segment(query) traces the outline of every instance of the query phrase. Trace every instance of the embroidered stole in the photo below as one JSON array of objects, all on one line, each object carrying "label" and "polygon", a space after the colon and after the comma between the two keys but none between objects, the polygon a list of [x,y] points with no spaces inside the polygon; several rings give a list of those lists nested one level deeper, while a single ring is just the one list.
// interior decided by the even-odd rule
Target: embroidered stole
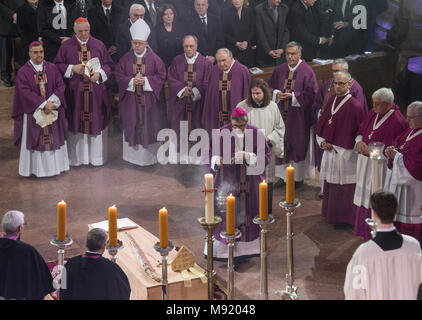
[{"label": "embroidered stole", "polygon": [[[283,91],[285,93],[290,93],[294,91],[296,75],[297,75],[296,71],[289,71],[287,77],[284,82]],[[288,144],[288,140],[287,131],[284,136],[284,149],[285,151],[282,159],[282,163],[284,164],[288,163],[288,155],[289,151]],[[284,123],[286,123],[288,117],[288,113],[290,102],[290,100],[285,100],[287,101],[282,102],[283,110],[282,108],[281,113]]]},{"label": "embroidered stole", "polygon": [[231,78],[232,74],[230,73],[226,73],[222,72],[221,78],[219,81],[219,105],[220,107],[219,112],[219,116],[220,126],[222,126],[228,123],[230,119],[230,111],[231,107],[230,105],[231,97],[230,99],[231,87]]},{"label": "embroidered stole", "polygon": [[[81,112],[80,117],[81,123],[82,133],[86,134],[90,134],[92,131],[92,82],[84,75],[80,75],[81,95]],[[86,45],[80,45],[79,58],[80,63],[84,65],[91,59],[91,54]]]},{"label": "embroidered stole", "polygon": [[[142,140],[144,124],[144,114],[145,96],[144,91],[142,85],[136,85],[135,88],[136,113],[137,120],[135,130],[136,134],[135,135],[135,144],[141,144]],[[133,66],[133,78],[139,73],[143,78],[145,75],[145,62],[143,57],[136,57],[136,62]]]},{"label": "embroidered stole", "polygon": [[[242,164],[236,164],[237,176],[239,180],[239,187],[238,191],[240,203],[240,217],[243,221],[239,225],[239,229],[241,232],[241,236],[240,241],[247,241],[249,238],[249,234],[248,232],[250,227],[249,225],[249,221],[246,214],[247,202],[250,190],[250,187],[246,172],[247,167],[244,159]],[[245,148],[245,137],[243,143],[243,152]]]},{"label": "embroidered stole", "polygon": [[[195,85],[196,81],[196,65],[194,64],[188,64],[188,62],[185,66],[184,79],[185,84],[188,88],[192,89]],[[192,129],[192,106],[193,102],[191,96],[190,96],[186,98],[185,115],[185,119],[187,119],[188,123],[188,133],[189,135]]]},{"label": "embroidered stole", "polygon": [[[40,136],[40,142],[39,144],[41,151],[51,150],[52,148],[53,142],[53,138],[51,130],[51,125],[49,125],[42,128],[42,132]],[[47,80],[47,76],[44,70],[39,72],[35,71],[34,76],[35,82],[39,89],[41,97],[42,96],[45,100],[46,98],[46,90],[48,81]]]}]

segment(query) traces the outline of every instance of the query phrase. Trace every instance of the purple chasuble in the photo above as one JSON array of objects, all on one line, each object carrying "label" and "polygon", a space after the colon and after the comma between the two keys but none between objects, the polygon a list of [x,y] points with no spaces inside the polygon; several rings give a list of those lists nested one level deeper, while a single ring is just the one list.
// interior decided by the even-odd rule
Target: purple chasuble
[{"label": "purple chasuble", "polygon": [[[180,121],[188,121],[188,112],[191,112],[191,130],[202,127],[201,122],[201,115],[208,84],[208,79],[212,66],[211,62],[199,53],[192,67],[192,71],[187,70],[189,68],[184,54],[176,56],[169,68],[168,73],[169,101],[169,108],[170,126],[179,136],[180,126]],[[201,95],[201,100],[193,101],[187,97],[180,99],[177,95],[181,90],[190,85],[191,88],[196,87],[199,91]]]},{"label": "purple chasuble", "polygon": [[[85,77],[78,74],[73,74],[73,77],[69,79],[65,78],[66,87],[66,99],[68,106],[67,118],[69,119],[69,130],[75,134],[82,133],[93,135],[99,135],[106,128],[110,121],[111,117],[111,107],[109,97],[105,83],[99,80],[100,84],[94,83]],[[83,54],[82,48],[75,35],[73,37],[62,44],[54,60],[62,75],[64,75],[69,65],[74,65],[81,64]],[[99,59],[102,68],[109,79],[112,71],[113,63],[109,54],[103,43],[90,35],[86,45],[88,54],[83,57],[87,61],[95,57]]]},{"label": "purple chasuble", "polygon": [[43,63],[43,71],[46,77],[45,90],[45,98],[41,97],[40,88],[35,79],[37,72],[29,61],[20,68],[16,77],[16,82],[12,115],[14,122],[14,144],[20,147],[23,129],[23,115],[27,113],[27,132],[26,149],[31,150],[44,151],[45,149],[40,140],[45,130],[37,124],[33,116],[34,111],[54,93],[62,103],[58,109],[58,119],[50,125],[44,128],[48,128],[50,139],[50,150],[56,150],[63,146],[68,125],[65,114],[66,104],[64,96],[65,86],[62,76],[56,66],[52,63],[45,61]]},{"label": "purple chasuble", "polygon": [[[210,72],[208,82],[208,86],[205,97],[202,115],[202,127],[211,134],[212,129],[216,129],[229,122],[230,120],[231,111],[236,107],[238,103],[247,98],[249,89],[251,82],[251,76],[248,68],[235,60],[235,61],[230,71],[227,75],[229,79],[229,83],[223,83],[222,79],[223,75],[223,71],[216,65],[213,66]],[[227,110],[223,113],[219,112],[224,108],[224,103]]]},{"label": "purple chasuble", "polygon": [[[391,145],[395,146],[400,153],[403,154],[403,159],[404,165],[409,172],[412,177],[417,180],[422,181],[422,134],[417,135],[413,139],[409,139],[412,135],[418,132],[422,131],[422,128],[414,129],[408,128],[400,135],[394,141]],[[388,166],[391,170],[392,166],[392,162],[390,159],[388,162]]]},{"label": "purple chasuble", "polygon": [[[312,108],[314,123],[316,123],[318,119],[318,111],[326,107],[327,102],[335,93],[333,82],[333,78],[331,78],[323,83],[323,84],[316,94],[314,102]],[[353,97],[354,97],[360,102],[363,107],[365,114],[368,112],[367,100],[362,87],[355,79],[352,79],[352,85],[349,90]],[[324,150],[320,148],[317,143],[314,137],[314,143],[315,163],[316,167],[320,170],[321,161]]]},{"label": "purple chasuble", "polygon": [[[242,164],[223,164],[215,173],[214,185],[217,190],[214,197],[215,205],[215,213],[222,218],[222,223],[215,229],[214,234],[215,238],[220,241],[226,243],[224,239],[220,237],[220,232],[225,230],[226,226],[226,212],[219,211],[217,196],[221,195],[225,205],[226,197],[231,193],[236,199],[236,215],[238,218],[242,210],[247,214],[240,224],[235,226],[242,232],[240,241],[252,241],[258,238],[260,230],[259,226],[253,223],[253,218],[259,214],[259,183],[265,179],[265,171],[259,175],[246,175],[246,184],[242,186],[240,182],[242,181],[241,170]],[[258,135],[263,133],[256,127],[248,124],[245,129],[253,129],[253,153],[258,154],[258,152],[265,152],[265,166],[268,164],[271,152],[266,142],[265,149],[258,150],[258,142],[257,144]],[[233,137],[231,140],[231,155],[234,159],[235,149],[235,143]],[[233,130],[231,123],[230,123],[218,129],[221,131],[224,129]],[[223,138],[220,138],[220,156],[223,156]],[[241,194],[245,190],[246,199],[246,203],[242,205]],[[212,155],[212,142],[210,148],[210,155]],[[265,137],[261,137],[265,142]]]},{"label": "purple chasuble", "polygon": [[[132,49],[122,57],[116,67],[115,76],[117,82],[119,86],[119,115],[122,122],[125,140],[132,147],[141,144],[144,148],[148,148],[148,145],[156,143],[157,135],[159,131],[163,128],[162,119],[162,106],[165,105],[164,94],[163,88],[166,76],[166,71],[163,61],[147,46],[145,55],[141,58],[144,66],[144,75],[147,79],[153,91],[146,91],[142,90],[142,107],[139,109],[139,100],[137,104],[136,92],[132,92],[127,90],[129,83],[134,76],[134,65],[137,61],[137,57]],[[143,122],[140,127],[140,118]]]},{"label": "purple chasuble", "polygon": [[[284,101],[280,101],[278,105],[286,127],[285,141],[287,138],[287,142],[285,146],[286,160],[289,161],[299,162],[305,160],[308,147],[310,128],[312,124],[312,105],[315,95],[318,90],[318,84],[315,73],[311,67],[303,60],[302,61],[289,81],[289,75],[290,71],[287,63],[282,64],[275,68],[269,81],[269,85],[272,90],[279,90],[283,93],[286,92],[285,87],[291,85],[292,89],[291,92],[294,92],[296,98],[301,107],[291,107],[291,99],[286,105]],[[287,106],[287,117],[285,109]]]}]

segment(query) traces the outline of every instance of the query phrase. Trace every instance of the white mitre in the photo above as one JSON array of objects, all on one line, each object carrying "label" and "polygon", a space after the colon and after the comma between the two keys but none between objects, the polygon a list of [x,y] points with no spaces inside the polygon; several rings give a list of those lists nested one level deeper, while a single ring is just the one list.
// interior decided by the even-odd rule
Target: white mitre
[{"label": "white mitre", "polygon": [[130,32],[131,34],[132,40],[138,40],[147,41],[150,33],[151,31],[147,23],[142,19],[139,19],[134,22],[130,28]]}]

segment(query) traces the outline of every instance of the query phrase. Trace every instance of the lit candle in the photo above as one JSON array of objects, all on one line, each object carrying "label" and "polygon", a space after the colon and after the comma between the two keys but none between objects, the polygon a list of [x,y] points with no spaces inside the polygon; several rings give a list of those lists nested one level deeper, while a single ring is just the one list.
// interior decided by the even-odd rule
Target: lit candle
[{"label": "lit candle", "polygon": [[264,220],[268,220],[268,184],[264,181],[259,184],[259,218],[264,221]]},{"label": "lit candle", "polygon": [[204,177],[205,181],[205,217],[206,223],[213,223],[214,219],[214,194],[213,187],[214,189],[213,182],[214,177],[212,174],[208,173],[207,175],[206,173]]},{"label": "lit candle", "polygon": [[66,239],[66,204],[63,200],[58,203],[57,208],[57,241],[65,241]]},{"label": "lit candle", "polygon": [[226,199],[226,212],[227,210],[226,217],[226,233],[229,235],[234,235],[235,233],[235,198],[231,193]]},{"label": "lit candle", "polygon": [[290,164],[289,167],[286,168],[286,203],[291,204],[295,203],[294,202],[295,193],[294,178],[294,166],[293,168]]},{"label": "lit candle", "polygon": [[117,209],[115,205],[114,205],[108,208],[108,218],[109,228],[108,232],[109,238],[109,246],[116,246],[118,245],[117,236]]},{"label": "lit candle", "polygon": [[159,210],[159,232],[160,244],[160,248],[167,248],[168,246],[168,212],[167,210],[164,206],[163,208]]}]

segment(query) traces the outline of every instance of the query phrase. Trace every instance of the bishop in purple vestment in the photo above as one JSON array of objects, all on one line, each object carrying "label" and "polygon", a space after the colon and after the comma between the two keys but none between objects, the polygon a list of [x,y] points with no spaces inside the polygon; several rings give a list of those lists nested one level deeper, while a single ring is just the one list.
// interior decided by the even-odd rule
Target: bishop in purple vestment
[{"label": "bishop in purple vestment", "polygon": [[323,112],[316,125],[315,130],[319,146],[324,150],[321,166],[320,176],[324,181],[324,185],[322,211],[322,215],[328,223],[334,223],[336,227],[344,227],[347,225],[354,225],[356,208],[353,202],[356,180],[356,173],[357,155],[354,150],[356,136],[360,125],[364,118],[364,113],[363,108],[359,101],[350,94],[349,88],[351,77],[348,72],[341,71],[334,74],[334,82],[336,95],[328,101],[328,106]]},{"label": "bishop in purple vestment", "polygon": [[201,118],[203,103],[206,93],[208,85],[208,79],[212,66],[211,62],[197,51],[197,39],[193,36],[186,36],[183,41],[184,54],[176,56],[169,68],[168,73],[169,101],[169,113],[171,128],[179,135],[181,121],[187,121],[188,129],[188,134],[194,129],[202,127],[201,122]]},{"label": "bishop in purple vestment", "polygon": [[20,147],[19,175],[28,176],[34,173],[38,178],[60,174],[60,172],[69,170],[67,148],[65,138],[68,124],[65,115],[66,104],[64,96],[65,86],[61,75],[56,66],[50,62],[44,61],[44,53],[43,46],[38,42],[34,42],[30,45],[29,54],[31,59],[19,69],[17,76],[12,115],[14,122],[14,144]]},{"label": "bishop in purple vestment", "polygon": [[142,166],[154,165],[157,161],[157,153],[160,143],[157,142],[157,135],[159,130],[163,128],[162,120],[163,120],[162,106],[165,105],[163,91],[163,87],[166,76],[165,66],[163,62],[148,46],[147,40],[150,33],[150,29],[143,19],[138,19],[130,28],[132,39],[132,49],[121,58],[116,68],[115,76],[119,86],[119,114],[123,128],[123,159],[131,163]]},{"label": "bishop in purple vestment", "polygon": [[[54,62],[64,76],[67,87],[66,98],[68,109],[67,116],[69,120],[69,130],[68,141],[70,164],[76,166],[84,164],[103,165],[107,157],[107,133],[106,129],[111,119],[111,106],[105,83],[111,74],[113,63],[109,54],[104,44],[90,35],[90,29],[88,21],[84,18],[77,18],[74,27],[75,35],[61,45]],[[98,59],[99,65],[89,66],[94,58]]]},{"label": "bishop in purple vestment", "polygon": [[226,48],[222,48],[217,51],[216,56],[217,65],[212,67],[208,81],[208,86],[204,102],[202,117],[202,126],[210,135],[212,129],[216,129],[230,122],[230,116],[231,112],[237,105],[240,102],[247,98],[251,80],[251,76],[248,68],[233,58],[231,51]]},{"label": "bishop in purple vestment", "polygon": [[287,63],[282,64],[275,68],[268,85],[273,89],[273,99],[278,105],[286,127],[285,140],[285,151],[284,158],[277,164],[284,164],[276,171],[276,175],[285,179],[285,166],[292,160],[295,168],[295,181],[299,182],[304,180],[305,164],[310,138],[310,130],[312,123],[312,105],[316,93],[318,89],[318,85],[315,73],[311,67],[301,58],[301,45],[295,42],[290,42],[286,48],[286,55]]},{"label": "bishop in purple vestment", "polygon": [[[269,161],[271,151],[265,141],[265,134],[256,127],[248,124],[247,111],[240,107],[236,107],[232,113],[231,123],[214,130],[214,138],[210,146],[211,162],[211,172],[215,174],[215,186],[217,190],[215,198],[215,213],[222,218],[222,222],[215,230],[214,235],[217,240],[214,244],[214,258],[227,258],[227,250],[226,241],[220,236],[220,232],[226,229],[226,197],[231,193],[236,199],[236,227],[241,231],[241,236],[235,247],[235,257],[259,255],[259,226],[253,223],[253,218],[259,214],[259,183],[265,179],[265,167]],[[230,150],[228,160],[225,155],[224,148]],[[247,170],[253,168],[262,168],[254,172]],[[224,133],[228,134],[229,140],[224,139]],[[219,148],[215,146],[218,140],[220,144]],[[217,138],[216,134],[223,135]]]},{"label": "bishop in purple vestment", "polygon": [[[385,147],[391,145],[394,139],[402,133],[408,126],[406,120],[398,108],[394,103],[394,95],[391,89],[385,88],[380,88],[372,94],[373,108],[366,116],[364,120],[360,125],[356,140],[356,148],[359,153],[357,165],[357,179],[354,197],[354,203],[357,207],[355,225],[355,236],[361,236],[366,240],[371,239],[370,229],[365,220],[371,218],[370,199],[371,194],[383,188],[387,167],[387,161],[383,153],[381,160],[380,158],[374,167],[374,162],[369,159],[370,151],[369,146],[371,142],[379,142],[384,143]],[[374,173],[376,176],[377,186],[373,186],[376,190],[372,189],[372,182]]]}]

